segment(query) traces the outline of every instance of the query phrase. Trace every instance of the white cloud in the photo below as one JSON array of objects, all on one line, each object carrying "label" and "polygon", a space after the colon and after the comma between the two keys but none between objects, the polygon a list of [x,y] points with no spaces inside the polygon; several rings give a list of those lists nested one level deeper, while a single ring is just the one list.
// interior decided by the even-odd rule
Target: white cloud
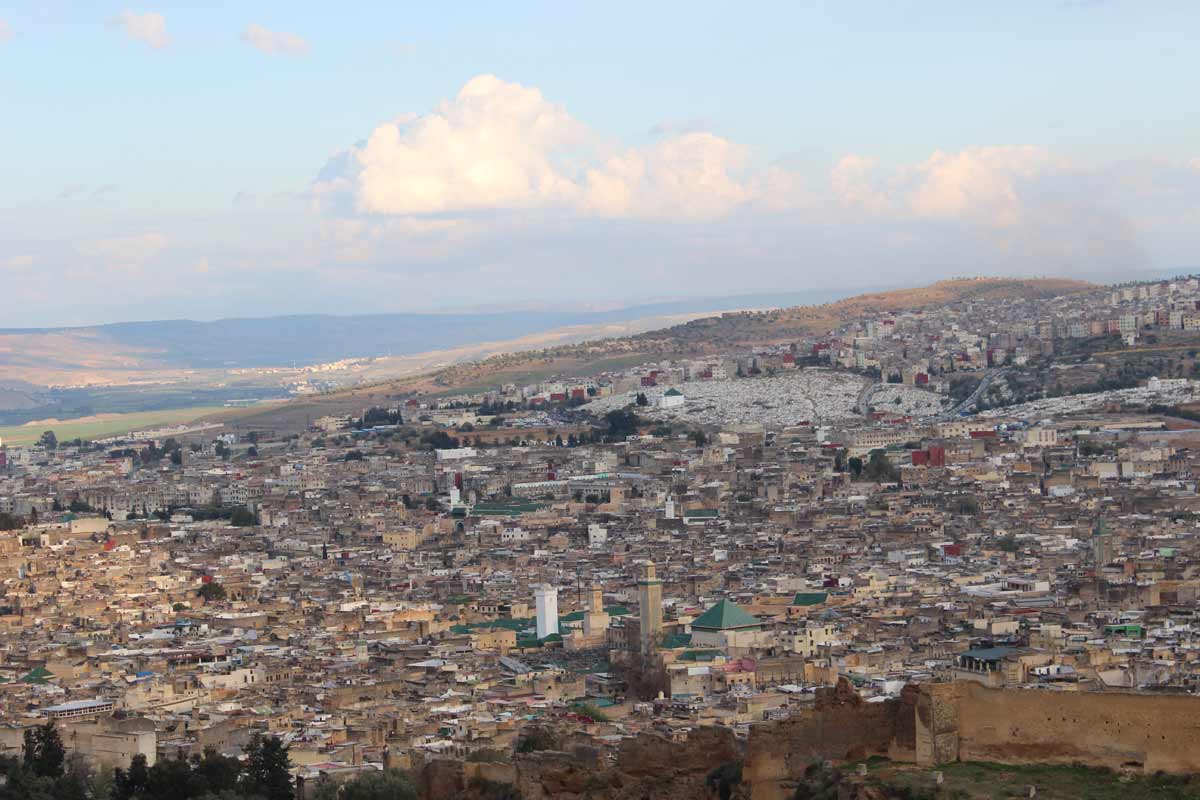
[{"label": "white cloud", "polygon": [[430,115],[404,117],[377,127],[363,143],[333,158],[313,185],[314,195],[328,208],[347,198],[356,213],[402,215],[509,209],[548,209],[611,217],[702,218],[721,214],[757,197],[753,183],[740,175],[748,160],[746,148],[706,132],[690,132],[662,139],[642,148],[605,148],[599,136],[573,118],[562,106],[546,99],[539,90],[484,74],[469,81],[453,99],[442,102]]},{"label": "white cloud", "polygon": [[151,12],[140,14],[125,9],[119,16],[116,21],[130,38],[144,43],[155,49],[165,48],[171,42],[167,31],[165,18],[162,14]]},{"label": "white cloud", "polygon": [[580,189],[562,170],[556,157],[585,138],[587,132],[560,106],[546,101],[538,90],[483,75],[469,81],[453,100],[443,102],[435,112],[415,119],[410,117],[376,127],[363,146],[353,149],[354,187],[357,208],[366,213],[407,214],[501,208],[526,208],[576,203]]},{"label": "white cloud", "polygon": [[0,19],[0,44],[5,43],[13,37],[14,33],[9,23],[5,19]]},{"label": "white cloud", "polygon": [[273,31],[257,24],[252,23],[239,35],[242,42],[266,54],[271,55],[303,56],[309,52],[309,45],[307,41],[294,33]]},{"label": "white cloud", "polygon": [[853,154],[843,157],[830,172],[830,186],[835,196],[847,207],[873,215],[900,219],[967,220],[990,226],[1004,227],[1015,225],[1022,219],[1030,190],[1038,180],[1069,173],[1072,169],[1068,162],[1039,147],[1026,145],[1006,146],[971,146],[956,152],[936,151],[923,161],[898,167],[887,175],[882,174],[875,158]]},{"label": "white cloud", "polygon": [[1001,226],[1015,225],[1022,216],[1021,183],[1058,170],[1065,169],[1066,165],[1041,148],[1032,146],[972,146],[956,153],[946,153],[939,150],[912,170],[912,185],[907,198],[910,209],[919,217],[936,219],[970,217]]},{"label": "white cloud", "polygon": [[875,214],[885,213],[890,207],[891,202],[884,187],[880,183],[876,173],[878,162],[872,157],[849,154],[840,159],[830,171],[830,183],[832,191],[846,206]]},{"label": "white cloud", "polygon": [[624,153],[609,159],[598,168],[588,170],[586,176],[586,206],[604,216],[668,217],[703,218],[718,216],[753,198],[752,188],[738,176],[748,160],[748,149],[709,133],[695,132],[665,139],[646,148],[631,148]]}]

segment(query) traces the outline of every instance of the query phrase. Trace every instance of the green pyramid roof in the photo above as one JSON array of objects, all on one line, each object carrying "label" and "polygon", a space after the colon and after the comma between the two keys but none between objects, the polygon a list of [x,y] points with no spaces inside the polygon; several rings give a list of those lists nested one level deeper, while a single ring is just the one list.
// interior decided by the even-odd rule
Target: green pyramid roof
[{"label": "green pyramid roof", "polygon": [[55,677],[53,673],[42,667],[38,667],[19,679],[23,682],[29,684],[44,684],[48,682],[48,679]]},{"label": "green pyramid roof", "polygon": [[664,392],[665,396],[680,396],[683,394],[679,390],[672,388]]},{"label": "green pyramid roof", "polygon": [[692,622],[692,629],[711,630],[723,630],[761,626],[760,621],[729,600],[721,600],[706,611]]}]

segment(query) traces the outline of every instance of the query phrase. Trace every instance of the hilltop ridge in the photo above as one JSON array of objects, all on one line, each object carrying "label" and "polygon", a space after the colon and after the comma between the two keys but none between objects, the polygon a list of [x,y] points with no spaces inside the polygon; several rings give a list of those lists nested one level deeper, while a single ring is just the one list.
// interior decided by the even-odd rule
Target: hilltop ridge
[{"label": "hilltop ridge", "polygon": [[413,394],[440,394],[488,390],[506,383],[528,383],[554,375],[582,376],[665,358],[700,356],[738,347],[783,342],[832,330],[847,320],[875,313],[904,313],[970,302],[1005,302],[1040,299],[1100,289],[1098,285],[1078,280],[1055,278],[953,278],[924,286],[866,293],[823,304],[795,306],[769,310],[728,312],[634,335],[501,354],[478,360],[461,362],[424,374],[355,387],[247,412],[237,420],[242,424],[291,427],[327,414],[345,413],[369,405],[383,405]]}]

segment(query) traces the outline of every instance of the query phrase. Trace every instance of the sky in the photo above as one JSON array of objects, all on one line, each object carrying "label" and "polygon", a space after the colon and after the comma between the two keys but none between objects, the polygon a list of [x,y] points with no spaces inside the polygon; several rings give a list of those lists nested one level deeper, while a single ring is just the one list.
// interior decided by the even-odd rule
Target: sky
[{"label": "sky", "polygon": [[1192,96],[1200,65],[1200,5],[1193,2],[856,2],[362,3],[260,2],[127,5],[86,0],[0,3],[0,327],[76,325],[125,320],[478,308],[588,307],[655,299],[920,283],[957,275],[1062,275],[1099,280],[1130,280],[1200,265],[1200,107]]}]

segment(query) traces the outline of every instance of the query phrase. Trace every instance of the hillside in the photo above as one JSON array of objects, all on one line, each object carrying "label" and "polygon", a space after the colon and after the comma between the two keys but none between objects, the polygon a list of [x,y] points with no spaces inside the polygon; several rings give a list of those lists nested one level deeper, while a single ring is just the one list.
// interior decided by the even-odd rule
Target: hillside
[{"label": "hillside", "polygon": [[819,305],[795,306],[769,311],[730,312],[636,335],[498,355],[486,359],[455,364],[427,374],[327,394],[249,412],[238,418],[238,424],[293,429],[318,416],[358,411],[367,406],[392,403],[415,393],[438,395],[455,392],[480,391],[507,383],[529,383],[554,375],[588,375],[670,357],[683,357],[725,351],[738,347],[788,341],[829,331],[851,320],[879,314],[908,312],[980,301],[995,302],[1041,299],[1097,289],[1095,284],[1065,279],[1001,279],[960,279],[941,281],[929,286],[865,294]]},{"label": "hillside", "polygon": [[434,374],[431,380],[410,382],[413,388],[446,390],[494,384],[532,364],[548,370],[559,364],[596,363],[617,357],[627,362],[674,356],[699,355],[744,346],[785,342],[830,331],[850,320],[891,313],[908,312],[967,303],[1042,299],[1096,289],[1093,283],[1057,278],[1025,279],[957,279],[941,281],[929,286],[863,294],[825,304],[796,306],[764,311],[730,312],[624,338],[590,342],[533,352],[507,354],[478,362],[454,365]]},{"label": "hillside", "polygon": [[745,345],[784,342],[833,330],[848,320],[891,313],[914,312],[926,308],[952,306],[970,302],[989,302],[1042,299],[1094,289],[1095,284],[1065,279],[977,279],[940,280],[930,286],[864,294],[821,305],[801,306],[758,312],[734,313],[696,320],[664,330],[639,335],[632,338],[653,351],[664,347],[681,352],[704,352]]}]

